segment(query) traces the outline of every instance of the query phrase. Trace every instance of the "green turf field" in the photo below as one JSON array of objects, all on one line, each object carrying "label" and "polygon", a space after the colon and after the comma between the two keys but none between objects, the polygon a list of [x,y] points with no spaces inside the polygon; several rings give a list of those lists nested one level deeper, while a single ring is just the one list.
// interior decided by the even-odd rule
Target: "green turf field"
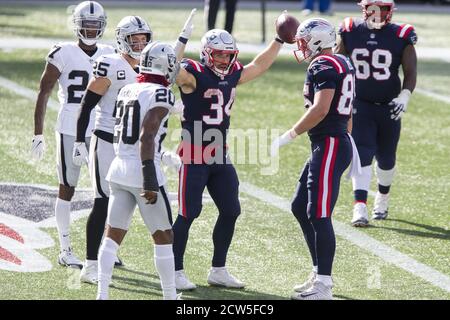
[{"label": "green turf field", "polygon": [[[450,277],[450,173],[448,161],[450,156],[450,128],[449,105],[415,93],[410,103],[402,124],[402,135],[398,153],[397,175],[391,193],[390,220],[372,223],[372,227],[359,231]],[[201,216],[193,225],[185,258],[185,267],[190,279],[199,286],[198,290],[183,294],[184,299],[287,299],[293,286],[304,279],[310,271],[309,253],[296,221],[292,215],[241,192],[242,215],[239,219],[227,263],[231,271],[248,284],[244,291],[213,288],[207,285],[206,278],[212,256],[212,230],[217,214],[215,207],[210,203],[205,205]],[[338,236],[334,272],[334,295],[339,299],[450,299],[450,293],[403,270]],[[298,65],[293,57],[279,57],[267,74],[255,81],[238,88],[232,116],[232,129],[288,129],[304,112],[301,94],[306,67]],[[0,103],[2,110],[0,121],[0,182],[32,183],[56,186],[54,126],[57,113],[49,108],[46,115],[45,135],[48,148],[43,161],[37,164],[29,159],[29,149],[33,132],[34,102],[0,87]],[[55,263],[59,247],[37,250],[53,263],[53,270],[41,273],[22,273],[0,270],[0,299],[95,299],[96,286],[77,283],[77,271],[60,267]],[[136,215],[131,229],[120,250],[120,255],[127,267],[115,270],[110,295],[111,299],[161,299],[159,283],[153,263],[152,243],[140,217]],[[287,199],[292,196],[299,173],[309,153],[309,142],[305,136],[281,150],[279,170],[276,175],[260,175],[264,164],[236,166],[241,181],[250,183]],[[0,31],[6,36],[66,37],[64,10],[60,8],[39,8],[39,11],[13,6],[0,8]],[[16,50],[8,52],[0,52],[0,75],[32,90],[37,90],[47,50]],[[418,88],[448,95],[450,65],[439,61],[419,61]],[[154,31],[163,34],[162,38],[175,38],[178,32],[169,26],[181,24],[188,10],[138,10],[142,16],[149,17]],[[343,177],[340,196],[334,214],[335,220],[347,224],[351,218],[352,202],[351,183]],[[256,20],[257,12],[249,11],[256,19],[243,19],[239,11],[236,27],[238,39],[245,36],[238,31],[244,29],[250,42],[259,40],[259,26]],[[72,237],[75,251],[81,259],[85,254],[85,218],[72,223]],[[428,46],[435,44],[427,27],[429,15],[399,15],[416,24],[419,37]],[[107,37],[112,37],[112,27],[122,16],[134,10],[108,9],[110,21]],[[176,174],[168,170],[170,191],[176,191],[177,181]],[[49,24],[41,24],[39,12],[50,12]],[[179,140],[169,134],[166,139],[168,147],[174,148]],[[85,169],[81,179],[81,187],[91,186]],[[170,122],[170,130],[179,129],[179,121],[174,116]],[[44,229],[57,242],[56,228]],[[244,64],[250,61],[252,55],[242,54],[240,59]],[[439,15],[433,15],[444,25],[450,22]],[[201,32],[198,27],[192,41],[198,41]],[[270,12],[269,19],[276,17],[276,12]],[[20,25],[19,20],[26,21],[26,25]]]}]

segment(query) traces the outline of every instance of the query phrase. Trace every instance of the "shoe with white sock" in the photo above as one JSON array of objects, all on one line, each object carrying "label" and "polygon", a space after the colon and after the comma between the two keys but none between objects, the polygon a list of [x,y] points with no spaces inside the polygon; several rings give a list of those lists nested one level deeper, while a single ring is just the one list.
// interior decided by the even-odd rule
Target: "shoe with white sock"
[{"label": "shoe with white sock", "polygon": [[177,270],[179,271],[175,271],[175,281],[176,289],[179,290],[193,290],[197,288],[195,284],[190,281],[187,277],[184,271],[185,270]]},{"label": "shoe with white sock", "polygon": [[71,248],[67,249],[69,250],[62,250],[59,255],[58,258],[58,263],[63,266],[69,267],[82,269],[83,265],[83,264],[73,253]]},{"label": "shoe with white sock", "polygon": [[312,287],[315,280],[316,280],[317,274],[316,272],[311,272],[307,281],[302,284],[298,285],[295,286],[294,289],[295,292],[299,292],[300,293],[307,290]]},{"label": "shoe with white sock", "polygon": [[86,283],[93,284],[97,284],[98,280],[98,265],[99,264],[95,263],[88,265],[85,261],[85,263],[82,270],[80,274],[80,281]]},{"label": "shoe with white sock", "polygon": [[368,216],[368,212],[366,204],[362,202],[358,202],[354,205],[353,212],[353,217],[351,221],[352,226],[357,227],[366,227],[369,225]]},{"label": "shoe with white sock", "polygon": [[332,291],[332,287],[328,286],[317,280],[316,279],[313,283],[312,287],[305,291],[301,292],[295,292],[291,295],[291,299],[294,300],[332,300],[333,298]]},{"label": "shoe with white sock", "polygon": [[208,284],[216,286],[221,286],[231,288],[244,288],[245,284],[232,275],[227,271],[226,267],[219,267],[221,268],[212,267],[209,272],[207,280]]},{"label": "shoe with white sock", "polygon": [[377,192],[375,199],[374,205],[373,214],[372,218],[376,220],[383,220],[387,218],[388,214],[388,208],[389,194],[382,194],[379,192]]}]

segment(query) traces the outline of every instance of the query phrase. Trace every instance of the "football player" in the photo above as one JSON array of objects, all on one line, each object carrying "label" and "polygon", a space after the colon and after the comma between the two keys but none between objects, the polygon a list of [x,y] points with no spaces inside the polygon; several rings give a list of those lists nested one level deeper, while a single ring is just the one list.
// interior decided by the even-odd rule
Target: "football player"
[{"label": "football player", "polygon": [[97,300],[108,299],[108,292],[117,250],[128,230],[136,204],[138,205],[141,215],[154,240],[154,262],[160,278],[164,299],[176,299],[174,260],[172,248],[173,240],[171,210],[164,186],[166,179],[160,165],[160,156],[161,144],[167,132],[166,122],[175,102],[175,97],[169,87],[174,80],[179,70],[179,64],[176,60],[175,52],[171,46],[153,41],[143,49],[140,60],[140,72],[137,83],[127,85],[121,89],[118,98],[116,116],[118,123],[115,127],[114,138],[115,157],[110,166],[107,178],[110,184],[110,200],[108,211],[106,234],[99,251],[99,275]]},{"label": "football player", "polygon": [[[38,160],[43,158],[45,147],[45,142],[43,133],[45,113],[48,99],[57,80],[59,84],[58,98],[61,105],[56,125],[57,157],[57,168],[59,183],[59,192],[55,207],[55,213],[61,250],[58,259],[58,263],[65,266],[82,267],[81,261],[73,254],[70,239],[70,220],[71,200],[78,182],[80,171],[80,166],[75,165],[72,160],[72,149],[75,142],[77,118],[84,92],[92,75],[93,69],[93,62],[100,56],[115,52],[113,47],[96,43],[102,36],[106,27],[107,19],[104,9],[100,4],[94,1],[84,1],[75,8],[73,14],[74,31],[79,42],[67,42],[59,43],[53,47],[46,59],[47,63],[40,81],[40,87],[36,104],[34,119],[35,123],[31,152],[32,157]],[[89,145],[93,122],[91,116],[88,120],[88,127],[85,133],[86,145]]]},{"label": "football player", "polygon": [[[73,151],[73,160],[78,166],[87,161],[88,153],[84,137],[88,125],[90,112],[97,104],[95,127],[89,155],[90,171],[92,185],[95,191],[94,205],[88,219],[86,229],[86,260],[80,276],[82,281],[90,283],[95,283],[97,279],[97,255],[104,231],[108,205],[109,191],[109,185],[105,178],[114,156],[113,141],[117,95],[120,89],[127,84],[134,83],[138,72],[139,57],[142,50],[152,39],[152,32],[147,22],[139,16],[127,16],[122,19],[117,26],[116,31],[117,53],[103,56],[95,62],[93,78],[89,84],[83,99],[77,126],[77,138]],[[193,28],[192,19],[196,9],[194,9],[188,19],[178,40],[177,51],[179,60],[183,56],[185,47]],[[162,157],[163,162],[176,164],[178,156],[166,150]]]},{"label": "football player", "polygon": [[[89,160],[90,176],[95,195],[94,204],[86,224],[86,260],[80,276],[81,281],[95,283],[97,279],[97,254],[104,231],[107,212],[109,193],[109,184],[104,180],[114,156],[113,141],[113,134],[115,122],[115,108],[118,91],[127,84],[134,83],[137,75],[136,69],[139,62],[140,53],[152,39],[152,32],[146,21],[138,16],[127,16],[120,21],[116,28],[117,53],[102,56],[95,60],[93,77],[89,83],[81,104],[81,108],[77,123],[77,132],[76,141],[73,148],[73,164],[80,166]],[[89,123],[91,111],[97,104],[94,131],[91,140],[89,154],[86,144],[85,136]]]},{"label": "football player", "polygon": [[[340,28],[340,41],[335,51],[347,55],[351,58],[356,70],[356,98],[354,103],[353,128],[352,134],[355,140],[361,159],[362,173],[353,178],[354,204],[352,226],[363,227],[368,225],[368,217],[367,200],[372,172],[371,167],[374,156],[377,162],[376,171],[378,190],[375,198],[372,218],[378,220],[387,219],[389,194],[395,171],[397,145],[400,137],[401,119],[406,111],[410,97],[416,85],[417,69],[417,58],[414,46],[417,40],[417,36],[412,25],[391,23],[394,6],[394,0],[362,0],[359,4],[362,8],[364,19],[346,18]],[[399,75],[399,66],[402,66],[404,77],[402,84]]]},{"label": "football player", "polygon": [[183,258],[187,243],[189,230],[194,219],[198,217],[202,209],[202,195],[206,186],[217,207],[219,213],[213,233],[214,254],[212,260],[212,267],[208,273],[208,284],[236,288],[243,288],[245,284],[229,273],[226,267],[226,258],[233,235],[236,221],[241,212],[238,191],[239,183],[237,173],[226,152],[226,137],[230,122],[230,116],[236,93],[236,86],[250,81],[260,76],[271,66],[283,44],[282,40],[277,38],[247,65],[243,66],[238,60],[238,49],[234,38],[226,30],[214,29],[209,31],[202,37],[201,44],[200,62],[188,59],[184,61],[176,82],[179,88],[184,107],[182,124],[183,132],[179,153],[183,163],[179,176],[179,214],[173,226],[174,234],[174,249],[177,290],[192,290],[197,286],[189,280],[184,271]]},{"label": "football player", "polygon": [[332,49],[336,43],[336,33],[334,27],[326,19],[312,18],[301,23],[297,30],[296,39],[299,48],[295,53],[297,60],[309,62],[303,93],[307,111],[295,125],[272,143],[272,155],[277,155],[279,147],[290,142],[299,135],[307,132],[311,143],[311,154],[302,171],[291,206],[292,212],[298,221],[302,230],[312,258],[313,270],[308,280],[304,284],[294,287],[294,293],[290,298],[298,300],[325,300],[332,299],[332,267],[336,245],[331,216],[339,194],[340,178],[353,159],[352,175],[359,162],[356,152],[352,152],[352,138],[348,133],[351,129],[351,114],[355,88],[354,69],[349,59],[342,55],[333,55]]}]

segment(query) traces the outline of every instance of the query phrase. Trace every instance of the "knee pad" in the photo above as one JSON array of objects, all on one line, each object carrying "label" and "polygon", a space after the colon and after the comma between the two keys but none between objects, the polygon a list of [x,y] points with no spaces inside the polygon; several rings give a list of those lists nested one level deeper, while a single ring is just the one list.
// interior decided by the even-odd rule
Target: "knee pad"
[{"label": "knee pad", "polygon": [[376,171],[377,181],[379,185],[386,186],[390,186],[392,183],[394,177],[395,171],[395,167],[389,170],[385,170],[381,169],[377,164],[376,169]]}]

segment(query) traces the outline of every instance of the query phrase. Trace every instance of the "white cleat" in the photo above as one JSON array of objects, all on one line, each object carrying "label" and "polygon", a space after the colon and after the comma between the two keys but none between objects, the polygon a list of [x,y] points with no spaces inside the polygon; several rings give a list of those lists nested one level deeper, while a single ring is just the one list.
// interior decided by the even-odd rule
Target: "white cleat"
[{"label": "white cleat", "polygon": [[175,272],[175,281],[176,289],[179,290],[193,290],[197,288],[197,286],[188,279],[184,271],[185,270],[179,270]]},{"label": "white cleat", "polygon": [[227,271],[226,267],[219,267],[221,268],[212,267],[209,272],[207,280],[208,284],[215,286],[221,286],[229,288],[244,288],[245,284],[241,281],[236,278]]},{"label": "white cleat", "polygon": [[376,220],[383,220],[387,218],[388,214],[388,210],[389,194],[382,194],[379,192],[377,192],[375,199],[374,205],[373,214],[372,218]]},{"label": "white cleat", "polygon": [[305,291],[309,289],[313,286],[313,284],[316,279],[317,273],[315,272],[311,272],[307,281],[302,284],[298,285],[295,286],[294,289],[295,292],[299,292],[300,293]]},{"label": "white cleat", "polygon": [[98,280],[98,264],[96,263],[89,265],[89,266],[85,263],[82,270],[80,274],[80,281],[86,283],[93,284],[97,284]]},{"label": "white cleat", "polygon": [[295,292],[291,295],[291,299],[294,300],[332,300],[333,298],[332,291],[332,287],[331,286],[327,286],[321,282],[317,280],[315,280],[312,287],[305,291],[301,292]]},{"label": "white cleat", "polygon": [[67,249],[69,250],[62,250],[59,255],[58,258],[58,263],[63,266],[69,267],[82,269],[83,265],[83,264],[73,253],[71,248]]},{"label": "white cleat", "polygon": [[357,227],[366,227],[369,225],[368,216],[368,212],[366,204],[361,202],[357,202],[354,206],[353,211],[353,217],[351,221],[352,226]]}]

